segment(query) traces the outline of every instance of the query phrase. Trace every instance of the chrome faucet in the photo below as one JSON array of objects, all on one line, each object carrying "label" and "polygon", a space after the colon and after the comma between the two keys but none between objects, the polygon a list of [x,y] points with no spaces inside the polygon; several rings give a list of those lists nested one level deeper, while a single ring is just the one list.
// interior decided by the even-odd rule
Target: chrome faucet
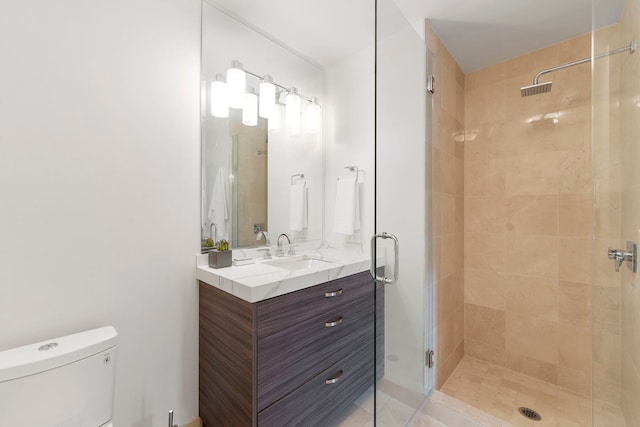
[{"label": "chrome faucet", "polygon": [[270,242],[268,234],[268,232],[264,231],[259,231],[256,235],[256,239],[257,241],[264,237],[266,246],[270,246]]},{"label": "chrome faucet", "polygon": [[[291,245],[291,241],[290,236],[285,233],[281,233],[283,234],[280,234],[277,240],[277,245],[276,256],[278,257],[282,257],[285,255],[281,238],[284,237],[287,239],[289,245]],[[292,254],[291,249],[289,252],[290,256]]]}]

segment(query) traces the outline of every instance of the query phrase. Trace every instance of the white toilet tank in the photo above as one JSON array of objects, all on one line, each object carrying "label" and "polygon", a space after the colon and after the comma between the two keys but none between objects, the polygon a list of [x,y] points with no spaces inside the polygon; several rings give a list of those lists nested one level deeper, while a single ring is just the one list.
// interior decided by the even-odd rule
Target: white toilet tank
[{"label": "white toilet tank", "polygon": [[0,352],[0,427],[111,427],[111,422],[113,406],[117,335],[116,329],[108,326]]}]

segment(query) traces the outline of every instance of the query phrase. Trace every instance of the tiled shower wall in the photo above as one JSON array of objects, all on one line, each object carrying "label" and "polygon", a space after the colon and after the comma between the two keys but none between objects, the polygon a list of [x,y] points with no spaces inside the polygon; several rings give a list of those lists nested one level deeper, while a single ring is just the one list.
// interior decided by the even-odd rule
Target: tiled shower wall
[{"label": "tiled shower wall", "polygon": [[[640,425],[640,362],[640,275],[623,265],[619,273],[614,273],[612,262],[606,258],[607,247],[626,248],[626,241],[640,242],[640,144],[640,56],[637,51],[632,54],[624,53],[599,62],[594,70],[595,162],[596,231],[594,294],[593,306],[594,320],[594,398],[597,403],[594,408],[594,425],[600,427],[608,424],[598,422],[601,414],[611,410],[606,405],[621,405],[627,426]],[[627,0],[621,22],[604,32],[596,33],[595,44],[598,52],[628,45],[633,40],[640,41],[640,0]]]},{"label": "tiled shower wall", "polygon": [[591,332],[590,304],[591,262],[591,206],[592,182],[590,140],[591,94],[591,76],[589,64],[553,73],[540,79],[553,81],[552,92],[522,98],[519,88],[531,84],[534,74],[542,69],[590,56],[591,39],[589,34],[465,75],[464,220],[464,351],[467,355],[515,370],[585,395],[590,394]]},{"label": "tiled shower wall", "polygon": [[437,342],[436,387],[440,388],[464,355],[464,318],[463,261],[464,165],[464,75],[448,51],[434,33],[427,27],[427,46],[433,54],[433,74],[435,78],[435,91],[433,96],[426,98],[433,103],[432,158],[432,217],[436,304],[435,332]]},{"label": "tiled shower wall", "polygon": [[[610,407],[618,408],[621,406],[622,358],[621,300],[620,273],[616,273],[612,261],[607,258],[607,248],[621,248],[621,156],[619,96],[620,82],[620,61],[625,59],[626,54],[603,58],[594,64],[593,108],[594,205],[594,276],[592,292],[593,332],[593,378],[594,426],[609,425],[601,421],[601,411],[612,412]],[[619,47],[620,39],[620,24],[596,32],[594,39],[595,52],[602,52]]]},{"label": "tiled shower wall", "polygon": [[[633,55],[627,55],[621,59],[620,88],[620,104],[622,176],[622,237],[623,242],[630,240],[640,244],[640,168],[638,164],[640,156],[640,54],[637,50]],[[625,417],[628,425],[640,425],[640,408],[638,404],[640,400],[640,275],[625,268],[621,276],[622,282],[621,296],[622,306],[622,404]],[[621,46],[632,40],[640,41],[640,0],[627,0],[626,7],[621,24]]]}]

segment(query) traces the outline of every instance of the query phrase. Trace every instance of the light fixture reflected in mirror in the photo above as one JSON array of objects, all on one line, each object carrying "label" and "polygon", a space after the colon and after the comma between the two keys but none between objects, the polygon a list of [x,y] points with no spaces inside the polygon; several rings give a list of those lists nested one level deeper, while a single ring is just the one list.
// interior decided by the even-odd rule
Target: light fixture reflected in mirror
[{"label": "light fixture reflected in mirror", "polygon": [[275,103],[274,106],[271,117],[268,120],[268,130],[274,131],[278,131],[280,129],[280,125],[282,118],[282,105],[279,103]]},{"label": "light fixture reflected in mirror", "polygon": [[270,119],[273,114],[275,108],[276,88],[274,84],[271,76],[267,74],[263,77],[263,81],[259,86],[259,115],[263,118]]},{"label": "light fixture reflected in mirror", "polygon": [[246,80],[246,74],[242,67],[242,62],[235,60],[231,64],[231,68],[227,70],[227,82],[229,93],[229,105],[231,108],[242,109],[245,100]]},{"label": "light fixture reflected in mirror", "polygon": [[216,117],[225,118],[229,116],[229,103],[228,88],[223,74],[216,74],[216,80],[211,83],[211,114]]},{"label": "light fixture reflected in mirror", "polygon": [[242,116],[242,123],[247,126],[256,126],[257,124],[258,103],[258,99],[253,88],[249,86],[245,95],[244,102],[244,106]]},{"label": "light fixture reflected in mirror", "polygon": [[318,99],[314,97],[312,102],[308,105],[306,110],[307,114],[307,132],[312,133],[316,133],[320,131],[321,119],[321,108],[318,103]]},{"label": "light fixture reflected in mirror", "polygon": [[287,125],[290,129],[292,134],[296,134],[299,132],[301,117],[301,111],[300,98],[298,94],[297,88],[291,87],[288,92],[285,99],[286,113],[285,111],[286,116],[285,120]]},{"label": "light fixture reflected in mirror", "polygon": [[[306,124],[306,131],[311,134],[320,132],[322,125],[322,111],[317,98],[312,98],[299,94],[297,88],[293,87],[288,89],[274,81],[270,75],[261,76],[244,69],[242,63],[234,59],[231,64],[231,68],[227,70],[226,84],[222,75],[217,75],[215,81],[211,85],[211,113],[217,117],[229,117],[229,108],[242,109],[243,124],[250,126],[257,126],[258,115],[268,120],[268,129],[273,130],[279,129],[281,125],[282,109],[282,102],[285,107],[284,116],[285,122],[292,136],[299,135],[301,131],[302,111],[302,100],[309,104],[305,108]],[[247,90],[246,81],[248,75],[259,80],[259,98],[253,89]]]}]

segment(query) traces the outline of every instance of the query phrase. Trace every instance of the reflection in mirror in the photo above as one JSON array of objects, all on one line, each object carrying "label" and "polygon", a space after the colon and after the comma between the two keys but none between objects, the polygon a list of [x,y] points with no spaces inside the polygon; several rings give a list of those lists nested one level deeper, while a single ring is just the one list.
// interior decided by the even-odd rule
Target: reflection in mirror
[{"label": "reflection in mirror", "polygon": [[[228,240],[233,248],[258,246],[264,243],[255,239],[260,231],[267,232],[273,241],[282,233],[290,234],[297,243],[322,239],[323,188],[321,116],[323,73],[321,69],[210,5],[204,3],[202,35],[202,129],[201,238],[203,251],[220,239]],[[239,76],[241,91],[234,96],[234,80]],[[301,174],[305,179],[292,179]]]},{"label": "reflection in mirror", "polygon": [[260,231],[266,231],[268,190],[267,182],[268,170],[267,129],[263,120],[255,127],[242,125],[239,121],[231,119],[231,134],[232,154],[231,211],[230,219],[231,225],[231,241],[232,247],[244,247],[257,245],[255,235]]}]

